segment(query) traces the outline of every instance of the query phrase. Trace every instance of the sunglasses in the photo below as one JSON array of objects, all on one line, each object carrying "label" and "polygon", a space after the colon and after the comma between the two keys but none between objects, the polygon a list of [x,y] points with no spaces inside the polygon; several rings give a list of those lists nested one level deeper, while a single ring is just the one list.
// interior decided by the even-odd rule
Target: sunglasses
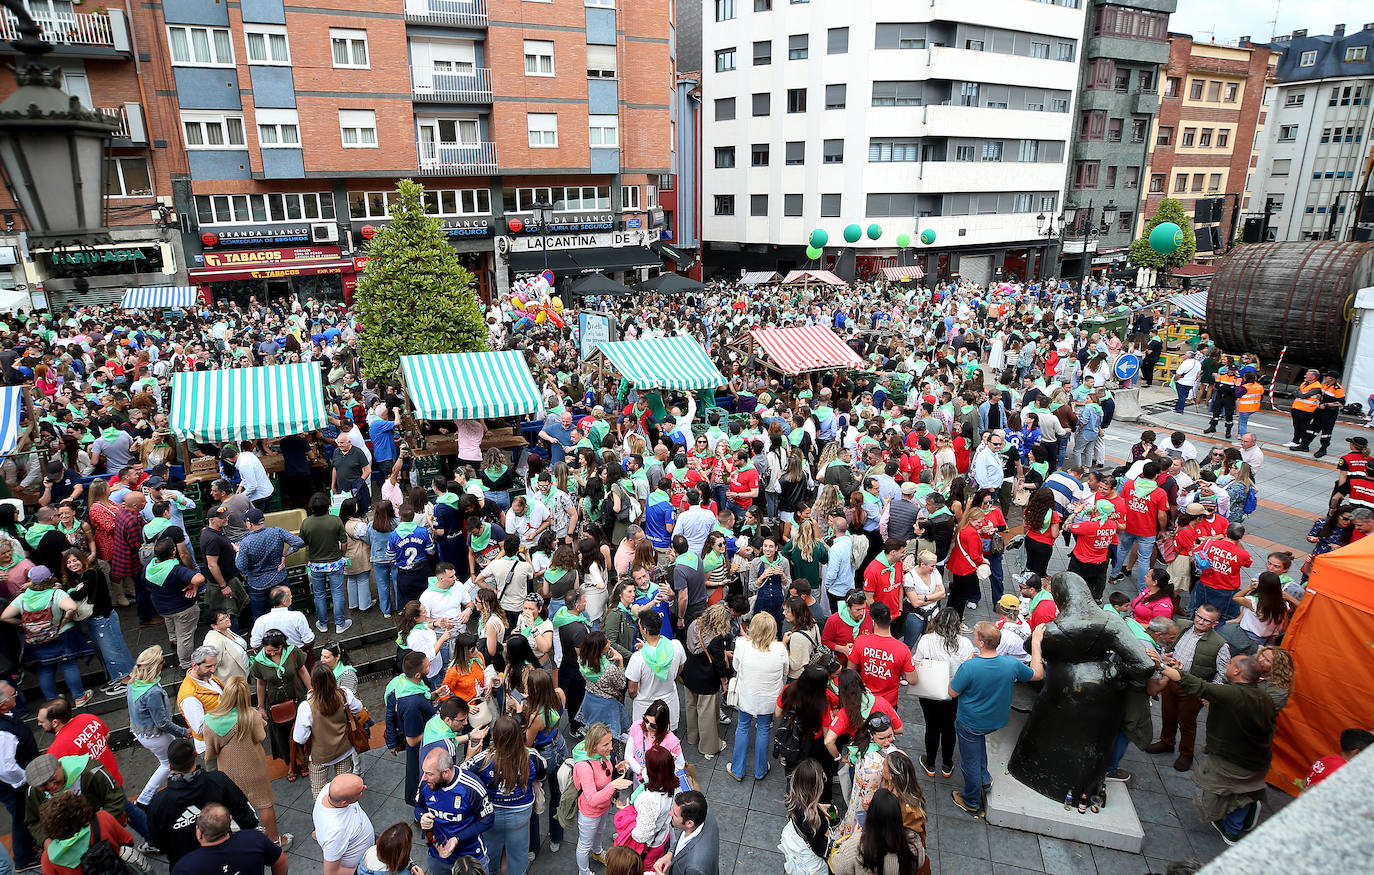
[{"label": "sunglasses", "polygon": [[869,716],[865,725],[870,732],[883,732],[892,728],[892,723],[889,717],[885,714],[879,714]]}]

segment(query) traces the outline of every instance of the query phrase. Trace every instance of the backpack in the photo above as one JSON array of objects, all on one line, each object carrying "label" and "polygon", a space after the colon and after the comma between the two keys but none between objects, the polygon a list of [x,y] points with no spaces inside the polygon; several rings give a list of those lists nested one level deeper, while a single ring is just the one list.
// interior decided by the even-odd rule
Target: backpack
[{"label": "backpack", "polygon": [[1257,494],[1254,487],[1248,487],[1243,509],[1243,513],[1248,515],[1254,512],[1257,508]]},{"label": "backpack", "polygon": [[581,792],[580,788],[573,782],[573,760],[568,756],[560,765],[555,776],[561,796],[556,814],[558,820],[565,830],[571,831],[577,828],[579,810],[578,802]]},{"label": "backpack", "polygon": [[815,633],[815,637],[805,632],[799,633],[812,644],[811,654],[807,661],[808,665],[817,665],[828,669],[832,662],[837,661],[834,653],[828,646],[821,642],[819,631],[819,626],[813,626],[811,631]]},{"label": "backpack", "polygon": [[98,817],[94,817],[91,826],[91,843],[81,860],[81,868],[83,872],[105,875],[141,875],[146,871],[146,861],[134,848],[129,848],[128,852],[137,857],[145,868],[140,868],[122,858],[120,849],[112,842],[101,837]]},{"label": "backpack", "polygon": [[784,763],[795,763],[800,761],[806,746],[802,728],[795,711],[789,710],[773,733],[772,742],[772,753],[773,757]]},{"label": "backpack", "polygon": [[56,621],[57,606],[54,591],[53,596],[45,606],[37,610],[21,610],[21,622],[24,632],[25,644],[31,646],[43,645],[57,640],[60,630]]},{"label": "backpack", "polygon": [[851,555],[852,567],[857,570],[862,570],[863,561],[867,555],[869,544],[867,537],[850,531],[849,535],[851,539]]}]

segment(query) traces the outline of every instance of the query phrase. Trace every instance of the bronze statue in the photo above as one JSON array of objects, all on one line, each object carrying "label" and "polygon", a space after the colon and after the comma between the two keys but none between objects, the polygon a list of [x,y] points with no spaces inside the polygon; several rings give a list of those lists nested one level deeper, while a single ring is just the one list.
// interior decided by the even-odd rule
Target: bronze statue
[{"label": "bronze statue", "polygon": [[1045,666],[1045,680],[1007,766],[1010,774],[1025,785],[1058,802],[1070,799],[1081,805],[1084,799],[1101,795],[1112,749],[1123,723],[1128,683],[1148,679],[1155,667],[1142,642],[1133,635],[1119,615],[1099,608],[1082,577],[1066,572],[1053,576],[1050,592],[1060,612],[1046,627],[1041,645]]}]

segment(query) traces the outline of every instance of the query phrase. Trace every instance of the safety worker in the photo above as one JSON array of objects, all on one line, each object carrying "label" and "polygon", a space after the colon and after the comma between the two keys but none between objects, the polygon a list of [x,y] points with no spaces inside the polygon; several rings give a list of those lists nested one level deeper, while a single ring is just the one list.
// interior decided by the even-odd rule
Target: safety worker
[{"label": "safety worker", "polygon": [[1285,445],[1288,448],[1297,448],[1307,451],[1312,438],[1310,432],[1314,414],[1321,399],[1322,385],[1319,373],[1316,369],[1308,369],[1294,397],[1290,410],[1293,427],[1293,440]]},{"label": "safety worker", "polygon": [[1331,442],[1333,430],[1341,409],[1345,405],[1346,391],[1338,382],[1340,375],[1334,371],[1328,371],[1323,374],[1321,394],[1321,399],[1314,417],[1312,431],[1320,436],[1319,448],[1314,454],[1314,458],[1320,458],[1325,455]]},{"label": "safety worker", "polygon": [[1374,509],[1374,469],[1370,466],[1371,459],[1368,439],[1362,436],[1353,436],[1347,439],[1351,450],[1337,461],[1338,475],[1331,499],[1331,504],[1333,508],[1343,504],[1354,504]]},{"label": "safety worker", "polygon": [[1257,373],[1251,368],[1247,368],[1244,372],[1242,389],[1243,393],[1236,401],[1236,408],[1239,420],[1239,434],[1244,436],[1248,431],[1248,422],[1251,415],[1259,410],[1264,392],[1264,388]]},{"label": "safety worker", "polygon": [[1231,437],[1236,409],[1237,395],[1236,390],[1240,383],[1240,378],[1236,375],[1234,360],[1227,357],[1218,368],[1214,378],[1215,387],[1210,401],[1210,425],[1204,430],[1204,434],[1216,433],[1218,420],[1224,416],[1225,420],[1225,437]]}]

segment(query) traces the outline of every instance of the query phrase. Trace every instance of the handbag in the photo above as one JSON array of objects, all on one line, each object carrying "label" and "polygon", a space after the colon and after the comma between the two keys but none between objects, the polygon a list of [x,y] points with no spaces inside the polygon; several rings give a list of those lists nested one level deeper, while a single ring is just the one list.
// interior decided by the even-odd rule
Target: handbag
[{"label": "handbag", "polygon": [[914,692],[917,697],[931,700],[946,701],[950,699],[948,690],[951,677],[949,661],[936,659],[914,659],[917,677]]},{"label": "handbag", "polygon": [[998,556],[1003,555],[1006,549],[1006,543],[1004,538],[1000,532],[995,532],[990,536],[988,545],[984,549],[985,555]]},{"label": "handbag", "polygon": [[93,607],[88,599],[76,600],[76,610],[74,614],[74,620],[78,622],[83,622],[91,618],[93,614]]},{"label": "handbag", "polygon": [[272,722],[278,724],[294,722],[297,714],[297,704],[293,699],[270,706],[269,710]]},{"label": "handbag", "polygon": [[349,740],[355,752],[362,753],[371,749],[371,739],[368,724],[372,721],[365,705],[359,713],[351,715],[347,732]]},{"label": "handbag", "polygon": [[729,678],[725,696],[725,703],[727,706],[737,708],[739,699],[738,686],[738,676]]}]

